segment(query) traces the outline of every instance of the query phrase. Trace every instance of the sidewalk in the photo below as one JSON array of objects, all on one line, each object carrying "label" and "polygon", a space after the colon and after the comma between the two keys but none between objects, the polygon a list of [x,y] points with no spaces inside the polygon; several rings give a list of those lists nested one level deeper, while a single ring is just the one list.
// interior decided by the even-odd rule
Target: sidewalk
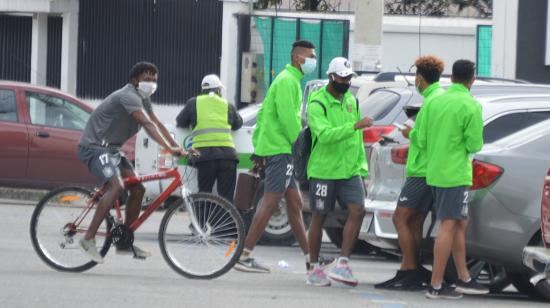
[{"label": "sidewalk", "polygon": [[23,204],[35,204],[49,191],[43,190],[27,189],[23,189],[4,187],[0,187],[0,203]]}]

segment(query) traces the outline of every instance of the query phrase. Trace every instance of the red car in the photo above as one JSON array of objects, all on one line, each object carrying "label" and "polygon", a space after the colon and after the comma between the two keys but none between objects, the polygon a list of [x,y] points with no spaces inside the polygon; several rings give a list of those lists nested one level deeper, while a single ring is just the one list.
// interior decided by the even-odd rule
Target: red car
[{"label": "red car", "polygon": [[[89,186],[96,186],[96,180],[79,160],[77,156],[77,145],[84,128],[93,108],[82,101],[68,94],[52,88],[37,86],[25,83],[0,80],[0,186],[49,189],[60,185],[73,184]],[[130,161],[134,160],[135,136],[122,148]]]}]

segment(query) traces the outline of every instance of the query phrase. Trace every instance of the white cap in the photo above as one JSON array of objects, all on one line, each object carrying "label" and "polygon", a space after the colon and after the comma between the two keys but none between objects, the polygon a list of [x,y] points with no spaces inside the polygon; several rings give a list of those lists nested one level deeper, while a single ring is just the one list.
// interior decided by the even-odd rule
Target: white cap
[{"label": "white cap", "polygon": [[224,88],[224,86],[221,82],[218,76],[214,74],[209,74],[211,75],[207,75],[202,79],[201,86],[203,90],[213,89],[220,88]]},{"label": "white cap", "polygon": [[353,71],[351,65],[351,64],[346,58],[342,57],[336,57],[330,62],[329,67],[327,73],[327,75],[334,73],[341,77],[347,77],[351,75],[356,75]]}]

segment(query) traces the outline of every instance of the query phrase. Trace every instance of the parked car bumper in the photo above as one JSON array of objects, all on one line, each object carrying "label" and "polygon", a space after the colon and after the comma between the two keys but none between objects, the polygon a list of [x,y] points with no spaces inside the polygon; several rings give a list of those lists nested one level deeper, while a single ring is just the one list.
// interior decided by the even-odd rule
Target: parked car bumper
[{"label": "parked car bumper", "polygon": [[[524,248],[523,253],[523,263],[528,267],[541,274],[533,277],[535,280],[546,279],[550,280],[550,249],[542,247],[534,246],[529,246]],[[532,281],[536,284],[538,281]]]},{"label": "parked car bumper", "polygon": [[393,224],[392,219],[393,213],[395,210],[396,205],[395,201],[381,201],[369,199],[365,199],[365,206],[366,214],[359,234],[359,238],[366,241],[370,244],[383,249],[398,250],[399,248],[397,233]]}]

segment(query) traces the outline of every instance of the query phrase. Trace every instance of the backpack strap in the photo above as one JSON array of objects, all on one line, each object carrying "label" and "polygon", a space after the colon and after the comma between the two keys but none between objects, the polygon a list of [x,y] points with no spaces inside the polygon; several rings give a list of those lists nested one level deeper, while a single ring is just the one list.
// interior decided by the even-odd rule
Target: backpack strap
[{"label": "backpack strap", "polygon": [[[316,103],[320,105],[323,109],[323,111],[326,118],[327,115],[327,111],[325,106],[321,101],[317,100],[313,100],[309,103]],[[314,138],[311,148],[312,151],[317,142],[317,138]],[[311,133],[311,130],[310,131]]]},{"label": "backpack strap", "polygon": [[317,100],[313,100],[309,103],[316,103],[320,105],[323,109],[325,117],[327,114],[326,108],[325,106],[321,101]]}]

